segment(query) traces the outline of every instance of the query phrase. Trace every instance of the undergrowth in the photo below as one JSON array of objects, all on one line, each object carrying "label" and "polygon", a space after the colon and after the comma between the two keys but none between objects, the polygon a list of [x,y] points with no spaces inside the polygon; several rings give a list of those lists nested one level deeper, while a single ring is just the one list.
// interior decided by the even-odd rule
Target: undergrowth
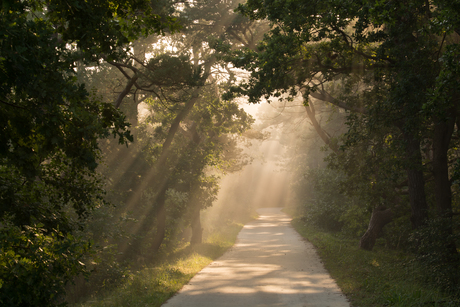
[{"label": "undergrowth", "polygon": [[73,306],[90,307],[125,306],[160,306],[180,289],[197,273],[215,259],[221,256],[227,249],[233,245],[239,232],[243,226],[242,224],[233,223],[229,223],[220,229],[220,231],[209,235],[204,243],[191,246],[187,243],[164,255],[162,260],[153,265],[148,266],[133,272],[129,272],[122,283],[106,292],[95,295],[85,302],[71,305]]},{"label": "undergrowth", "polygon": [[[424,282],[423,278],[424,274],[423,268],[418,265],[411,254],[386,248],[384,242],[378,242],[371,252],[359,249],[357,239],[349,239],[338,233],[328,233],[306,225],[304,221],[294,217],[292,224],[298,232],[315,246],[326,268],[347,297],[352,307],[376,307],[383,306],[410,307],[432,306],[437,307],[460,306],[460,301],[456,298],[448,295]],[[197,273],[233,245],[243,224],[230,223],[208,236],[205,243],[193,246],[184,244],[173,251],[164,255],[163,260],[154,265],[146,266],[141,269],[129,273],[121,284],[103,293],[99,293],[83,303],[71,305],[75,307],[137,306],[160,306],[173,295]]]},{"label": "undergrowth", "polygon": [[373,251],[366,251],[359,249],[359,243],[357,239],[348,239],[337,233],[327,233],[306,225],[302,220],[295,218],[291,223],[298,232],[315,246],[325,266],[349,300],[352,306],[362,307],[371,306],[397,306],[401,307],[430,306],[460,306],[460,301],[423,282],[424,273],[414,260],[411,254],[401,251],[390,250],[385,247],[383,242],[375,247]]}]

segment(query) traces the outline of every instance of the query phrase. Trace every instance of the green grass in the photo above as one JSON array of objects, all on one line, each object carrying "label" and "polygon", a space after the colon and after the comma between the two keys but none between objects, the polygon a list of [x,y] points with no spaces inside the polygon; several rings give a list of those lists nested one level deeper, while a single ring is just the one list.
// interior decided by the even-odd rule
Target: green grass
[{"label": "green grass", "polygon": [[205,243],[192,246],[186,244],[166,256],[164,261],[152,266],[141,269],[126,276],[125,281],[119,286],[111,290],[93,297],[84,303],[75,304],[72,306],[91,307],[122,306],[147,306],[151,307],[160,306],[180,289],[197,273],[215,259],[221,256],[227,249],[233,245],[239,232],[244,225],[233,223],[222,227],[221,231],[208,237]]},{"label": "green grass", "polygon": [[359,241],[344,238],[338,234],[327,233],[306,225],[300,219],[296,218],[291,223],[298,232],[315,246],[326,268],[350,301],[352,306],[362,307],[371,306],[398,306],[402,307],[423,306],[460,306],[460,302],[443,294],[429,285],[423,283],[421,271],[412,260],[411,255],[400,251],[389,250],[381,244],[377,244],[373,251],[365,251],[358,248]]},{"label": "green grass", "polygon": [[[292,224],[298,232],[315,246],[325,266],[354,307],[381,306],[397,306],[401,307],[424,306],[460,306],[460,302],[425,284],[421,278],[422,274],[409,254],[399,251],[388,250],[379,242],[372,252],[359,249],[357,240],[347,239],[337,234],[326,233],[305,225],[300,219],[295,218]],[[160,306],[173,295],[198,272],[212,261],[220,256],[230,247],[234,244],[237,235],[243,225],[233,223],[221,228],[219,232],[209,236],[205,243],[196,246],[184,245],[168,255],[165,260],[153,266],[149,266],[129,274],[121,285],[102,294],[96,296],[83,303],[72,305],[84,307],[115,306]]]}]

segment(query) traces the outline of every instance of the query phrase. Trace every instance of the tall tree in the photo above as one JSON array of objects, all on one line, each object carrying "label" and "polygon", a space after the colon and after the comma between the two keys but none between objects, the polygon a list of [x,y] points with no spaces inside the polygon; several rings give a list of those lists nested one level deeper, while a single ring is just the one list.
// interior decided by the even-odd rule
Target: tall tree
[{"label": "tall tree", "polygon": [[[325,2],[277,1],[250,0],[238,9],[252,19],[269,19],[273,28],[256,50],[234,52],[233,64],[251,71],[250,79],[229,91],[248,95],[251,102],[256,102],[262,97],[302,94],[307,105],[310,96],[326,96],[322,86],[331,83],[340,84],[342,88],[337,97],[330,96],[325,100],[347,109],[352,113],[362,112],[357,118],[361,118],[371,131],[383,127],[398,129],[396,133],[388,131],[381,140],[391,137],[394,146],[400,146],[404,153],[397,159],[406,172],[411,211],[411,220],[413,228],[419,228],[426,224],[429,214],[424,175],[430,170],[435,183],[435,205],[439,216],[444,216],[449,224],[452,217],[451,189],[448,156],[453,153],[452,133],[456,133],[454,124],[458,115],[458,86],[454,84],[457,79],[452,73],[458,70],[458,61],[454,63],[453,59],[459,51],[458,36],[458,4],[444,1],[404,1],[396,3],[389,1],[329,1]],[[429,142],[433,156],[424,154],[425,142]],[[427,156],[432,160],[431,166],[425,163]],[[355,138],[351,131],[347,137]]]},{"label": "tall tree", "polygon": [[[238,4],[231,2],[212,1],[206,2],[185,2],[177,14],[184,27],[182,33],[170,36],[153,44],[146,41],[134,45],[134,52],[128,61],[113,61],[109,63],[119,70],[125,79],[116,101],[116,106],[131,103],[127,98],[132,98],[134,102],[148,101],[151,106],[156,127],[151,148],[145,152],[145,158],[151,161],[151,167],[142,178],[127,201],[129,206],[139,206],[142,202],[142,191],[152,188],[154,197],[150,200],[148,216],[139,227],[139,234],[144,233],[153,228],[165,228],[165,205],[168,201],[168,190],[176,188],[188,193],[191,203],[203,196],[195,197],[192,190],[185,191],[184,185],[178,185],[177,181],[187,181],[188,189],[192,187],[199,188],[204,178],[204,168],[216,162],[208,159],[214,156],[214,160],[225,159],[222,145],[232,139],[228,135],[241,133],[248,128],[251,119],[232,102],[216,98],[217,93],[224,87],[227,80],[235,77],[235,73],[227,63],[221,61],[218,54],[211,48],[219,39],[229,38],[236,44],[250,46],[261,33],[261,23],[254,23],[230,11]],[[186,165],[186,153],[191,157],[200,156],[203,163],[196,162],[195,166],[188,164],[188,168],[180,168]],[[159,238],[153,245],[153,250],[158,249],[164,237],[164,230],[158,229]],[[188,181],[184,179],[192,170],[195,175],[189,177]],[[208,202],[204,201],[201,208],[208,206]],[[202,227],[191,227],[200,231]],[[183,175],[177,175],[180,169]],[[196,152],[190,152],[192,147]]]},{"label": "tall tree", "polygon": [[78,82],[76,77],[77,63],[99,63],[104,59],[115,60],[122,59],[126,53],[126,44],[142,34],[159,33],[164,28],[175,28],[172,18],[162,17],[153,13],[149,1],[29,1],[3,1],[0,13],[0,186],[0,250],[0,304],[7,306],[52,306],[56,304],[65,284],[75,275],[86,270],[79,259],[88,251],[90,243],[74,236],[74,231],[80,227],[92,208],[103,201],[103,189],[95,170],[99,160],[98,140],[113,135],[123,144],[131,138],[124,116],[110,104],[104,103],[89,92],[85,85]]}]

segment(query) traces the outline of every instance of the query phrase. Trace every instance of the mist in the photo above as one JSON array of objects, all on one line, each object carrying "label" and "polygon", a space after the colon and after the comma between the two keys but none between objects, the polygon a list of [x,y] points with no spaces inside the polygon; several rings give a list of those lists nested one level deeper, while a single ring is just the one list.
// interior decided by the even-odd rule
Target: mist
[{"label": "mist", "polygon": [[[218,231],[219,224],[223,222],[234,222],[243,224],[257,217],[256,209],[261,208],[280,207],[284,207],[290,202],[290,176],[285,163],[287,146],[280,143],[279,137],[274,133],[268,133],[268,139],[260,140],[251,140],[250,145],[244,144],[239,144],[239,146],[244,148],[244,152],[252,158],[252,162],[239,171],[234,173],[228,173],[221,177],[219,182],[220,187],[217,199],[210,208],[202,211],[202,217],[204,230],[206,235],[211,235],[213,231]],[[260,105],[250,105],[248,104],[242,107],[256,119],[254,127],[260,127],[260,133],[267,132],[260,124],[264,121],[259,110]]]}]

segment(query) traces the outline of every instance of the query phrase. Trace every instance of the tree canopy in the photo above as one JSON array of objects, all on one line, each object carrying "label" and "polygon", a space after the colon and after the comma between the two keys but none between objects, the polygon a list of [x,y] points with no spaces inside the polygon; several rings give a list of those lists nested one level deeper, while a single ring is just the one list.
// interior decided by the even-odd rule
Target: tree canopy
[{"label": "tree canopy", "polygon": [[[452,194],[457,188],[455,178],[458,157],[457,144],[459,109],[458,65],[460,24],[459,1],[323,1],[277,1],[249,0],[237,9],[252,20],[269,19],[272,28],[255,50],[234,51],[229,58],[237,66],[250,71],[250,77],[229,90],[226,95],[245,94],[252,103],[273,97],[292,99],[301,96],[306,106],[316,99],[344,108],[349,114],[347,124],[349,128],[341,143],[341,151],[336,154],[341,162],[334,164],[362,183],[348,187],[373,187],[367,193],[369,202],[376,208],[389,207],[395,209],[402,205],[406,193],[411,210],[411,225],[415,230],[424,227],[435,215],[450,225],[453,215]],[[445,254],[457,255],[453,242],[447,239]],[[438,230],[440,237],[448,238],[453,230]],[[374,245],[364,241],[361,247],[369,249]]]},{"label": "tree canopy", "polygon": [[[2,1],[0,20],[0,304],[14,306],[57,306],[66,284],[79,274],[89,272],[82,259],[91,251],[91,238],[102,237],[103,222],[83,236],[90,214],[112,200],[128,221],[132,241],[119,243],[117,257],[151,257],[177,232],[191,225],[193,243],[201,242],[200,212],[214,202],[219,186],[216,173],[238,170],[248,162],[236,142],[254,121],[232,98],[245,95],[251,104],[265,99],[302,112],[300,123],[306,116],[330,152],[327,160],[330,170],[316,169],[320,151],[302,140],[292,149],[290,166],[300,178],[295,183],[299,198],[309,198],[308,214],[331,229],[340,229],[345,221],[361,220],[344,228],[355,234],[362,225],[362,216],[371,215],[368,229],[361,241],[361,248],[372,250],[380,229],[398,217],[414,231],[411,237],[416,254],[427,263],[449,263],[447,270],[437,272],[452,284],[459,280],[448,269],[460,267],[455,228],[460,172],[460,81],[460,2],[455,0],[354,1],[250,0],[240,5],[238,1],[100,0]],[[321,112],[329,113],[329,121],[318,119]],[[283,114],[272,125],[288,121]],[[107,169],[97,168],[105,158]],[[135,140],[135,146],[120,147]],[[332,128],[342,135],[328,133]],[[311,151],[315,159],[306,160]],[[147,114],[141,119],[139,109]]]},{"label": "tree canopy", "polygon": [[[142,222],[136,225],[138,238],[144,238],[127,251],[137,254],[141,244],[151,234],[155,234],[149,254],[158,250],[167,232],[166,225],[185,219],[185,224],[195,222],[200,210],[209,206],[217,191],[217,180],[208,174],[210,168],[237,169],[241,157],[236,146],[236,138],[250,127],[252,120],[235,102],[220,99],[220,93],[234,73],[227,63],[221,61],[212,46],[218,38],[232,33],[232,40],[238,42],[249,33],[258,29],[249,20],[229,11],[237,5],[231,2],[210,1],[212,2],[187,2],[175,13],[184,27],[180,33],[165,36],[162,40],[146,39],[135,42],[129,59],[125,61],[109,61],[121,74],[121,84],[116,101],[116,106],[146,104],[150,114],[143,122],[139,122],[139,139],[143,157],[148,163],[149,167],[142,171],[137,185],[125,200],[128,206],[145,207]],[[174,204],[170,196],[176,192],[187,197],[186,206],[180,203]],[[152,196],[146,201],[143,197],[146,193]],[[191,228],[201,232],[201,225]],[[174,218],[166,211],[177,213]],[[246,42],[250,43],[254,40],[247,37]]]},{"label": "tree canopy", "polygon": [[100,158],[99,139],[114,136],[122,144],[132,139],[124,115],[111,104],[102,102],[100,98],[90,92],[76,77],[79,63],[91,64],[95,67],[105,60],[121,59],[125,57],[129,42],[140,36],[179,28],[172,17],[154,14],[150,1],[32,1],[3,1],[0,13],[0,123],[0,191],[1,247],[0,303],[6,306],[49,306],[56,304],[65,284],[74,276],[86,270],[79,259],[88,251],[89,243],[73,235],[74,231],[82,226],[81,218],[85,217],[91,209],[103,201],[104,192],[100,180],[95,171]]}]

